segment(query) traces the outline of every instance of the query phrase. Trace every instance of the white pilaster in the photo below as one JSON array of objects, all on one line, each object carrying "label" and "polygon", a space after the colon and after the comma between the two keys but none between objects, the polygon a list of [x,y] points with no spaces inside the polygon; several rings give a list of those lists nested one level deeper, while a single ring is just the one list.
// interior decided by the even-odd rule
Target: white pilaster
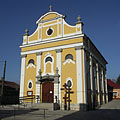
[{"label": "white pilaster", "polygon": [[[37,55],[37,63],[36,76],[40,75],[39,74],[39,70],[41,69],[41,57],[42,53],[40,52],[35,54]],[[36,99],[36,102],[38,102],[40,101],[40,96],[42,95],[40,95],[41,91],[40,93],[41,88],[40,90],[40,85],[37,81],[37,78],[36,81],[36,96],[39,96],[39,97],[38,101]]]},{"label": "white pilaster", "polygon": [[57,58],[57,61],[56,59],[57,65],[56,66],[58,69],[58,74],[60,75],[59,80],[59,81],[58,85],[55,85],[54,83],[54,96],[57,96],[58,100],[58,101],[61,105],[61,63],[62,59],[61,61],[61,55],[62,49],[58,49],[56,50],[57,56],[56,54]]},{"label": "white pilaster", "polygon": [[82,79],[82,67],[81,54],[81,46],[79,46],[75,48],[76,52],[76,60],[77,74],[77,102],[78,104],[83,103],[83,92]]},{"label": "white pilaster", "polygon": [[90,76],[91,88],[91,98],[92,108],[93,106],[93,64],[92,55],[90,55]]},{"label": "white pilaster", "polygon": [[[87,104],[87,88],[86,75],[86,55],[85,48],[82,48],[82,50],[83,58],[80,59],[84,59],[81,61],[83,61],[82,65],[83,63],[83,70],[82,73],[83,71],[82,81],[84,82],[83,85],[84,85],[83,92],[84,96],[83,103],[86,104]],[[82,57],[82,56],[81,55],[81,57]]]},{"label": "white pilaster", "polygon": [[[54,83],[54,103],[57,103],[55,102],[60,103],[59,94],[59,87],[58,83]],[[55,97],[55,95],[57,98],[57,102]]]},{"label": "white pilaster", "polygon": [[107,76],[105,71],[105,84],[106,88],[105,86],[106,90],[105,88],[106,94],[106,103],[108,103],[108,93],[107,80]]},{"label": "white pilaster", "polygon": [[25,74],[25,63],[26,55],[21,55],[21,70],[20,83],[20,97],[23,97],[24,95],[24,88]]},{"label": "white pilaster", "polygon": [[105,103],[105,99],[104,92],[104,74],[103,67],[101,72],[102,76],[102,91],[103,103]]},{"label": "white pilaster", "polygon": [[99,70],[98,63],[96,63],[96,67],[97,75],[97,86],[98,98],[98,105],[100,105],[100,90],[99,83],[100,85],[99,80]]}]

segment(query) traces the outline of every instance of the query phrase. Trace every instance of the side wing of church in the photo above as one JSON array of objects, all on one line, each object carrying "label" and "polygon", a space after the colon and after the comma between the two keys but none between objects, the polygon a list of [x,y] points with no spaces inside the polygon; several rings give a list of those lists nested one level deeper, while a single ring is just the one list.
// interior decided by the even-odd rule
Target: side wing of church
[{"label": "side wing of church", "polygon": [[[49,11],[38,19],[37,23],[37,28],[33,34],[29,35],[27,29],[25,35],[23,35],[23,42],[21,46],[20,45],[21,51],[21,66],[20,89],[20,97],[26,96],[35,95],[34,103],[57,103],[62,108],[64,104],[65,91],[61,89],[66,82],[66,84],[70,83],[70,87],[73,92],[70,96],[71,103],[70,104],[71,109],[80,110],[81,106],[87,109],[92,109],[108,101],[107,85],[106,74],[106,66],[107,62],[92,42],[82,31],[83,25],[79,16],[75,26],[68,25],[65,20],[65,16],[53,11]],[[28,102],[26,99],[24,102]]]}]

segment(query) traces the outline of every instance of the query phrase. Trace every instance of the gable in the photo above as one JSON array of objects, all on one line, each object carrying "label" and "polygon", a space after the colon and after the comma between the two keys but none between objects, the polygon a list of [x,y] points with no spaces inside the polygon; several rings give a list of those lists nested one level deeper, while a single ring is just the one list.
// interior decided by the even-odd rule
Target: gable
[{"label": "gable", "polygon": [[75,35],[82,34],[82,24],[77,24],[74,26],[72,26],[66,23],[65,18],[65,16],[56,12],[48,12],[42,16],[38,19],[36,23],[37,25],[37,27],[34,33],[30,35],[24,35],[23,38],[23,45],[28,45],[36,43],[44,43],[58,41],[65,37],[65,38],[71,36],[72,38],[74,34]]}]

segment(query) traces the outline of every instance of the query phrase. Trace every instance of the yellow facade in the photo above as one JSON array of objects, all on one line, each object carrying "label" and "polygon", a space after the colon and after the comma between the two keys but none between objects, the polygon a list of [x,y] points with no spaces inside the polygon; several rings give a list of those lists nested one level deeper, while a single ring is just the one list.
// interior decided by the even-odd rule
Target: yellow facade
[{"label": "yellow facade", "polygon": [[42,19],[44,21],[56,18],[58,17],[58,15],[54,13],[50,14],[49,14]]},{"label": "yellow facade", "polygon": [[[74,91],[73,92],[70,96],[71,102],[73,109],[79,109],[80,104],[90,104],[87,100],[87,92],[88,88],[87,87],[92,90],[91,86],[91,82],[90,84],[88,84],[92,78],[90,75],[90,65],[87,66],[87,61],[90,64],[90,56],[96,56],[92,58],[92,62],[96,65],[99,60],[100,60],[99,68],[105,68],[106,63],[107,63],[103,57],[97,49],[89,39],[83,34],[82,29],[82,23],[79,19],[75,26],[72,26],[66,23],[64,19],[65,16],[62,15],[56,12],[54,12],[50,11],[44,15],[36,22],[38,26],[36,30],[32,35],[28,35],[28,33],[25,34],[23,38],[23,44],[21,47],[21,55],[25,56],[22,60],[21,75],[21,86],[24,85],[24,88],[21,87],[20,92],[20,96],[27,96],[29,91],[30,93],[32,90],[32,95],[33,95],[37,96],[40,102],[51,102],[49,99],[45,99],[45,95],[47,96],[44,91],[49,88],[50,89],[48,93],[50,95],[52,95],[52,102],[57,102],[60,106],[60,104],[64,104],[64,99],[65,93],[64,89],[62,92],[63,85],[69,81],[71,82],[71,91]],[[52,81],[52,87],[46,86],[48,87],[44,88],[46,82],[47,83],[51,83]],[[34,102],[37,102],[36,98],[35,96]],[[91,96],[89,93],[89,101]],[[98,95],[97,98],[99,97]],[[25,101],[28,102],[30,101]]]},{"label": "yellow facade", "polygon": [[[57,25],[53,25],[48,27],[43,27],[43,31],[42,34],[43,32],[42,37],[43,39],[47,39],[53,37],[57,37],[57,31],[58,33],[57,29]],[[49,34],[48,36],[46,32],[49,28],[53,29],[53,34],[49,36]]]},{"label": "yellow facade", "polygon": [[[35,94],[36,85],[35,87],[36,81],[36,76],[35,78],[36,74],[36,54],[29,54],[31,55],[28,54],[26,58],[26,60],[25,67],[26,65],[25,73],[26,73],[25,77],[25,81],[24,85],[25,83],[24,89],[25,93],[24,91],[24,96],[27,96],[27,92],[30,91],[34,92],[33,93],[34,96]],[[30,65],[30,68],[28,63],[30,59],[33,59],[35,62],[35,67],[31,66]],[[31,79],[33,83],[33,85],[32,89],[29,89],[28,87],[28,83]],[[27,99],[27,102],[30,102],[30,100],[28,101]]]},{"label": "yellow facade", "polygon": [[81,38],[67,39],[69,40],[61,41],[57,41],[53,43],[53,42],[39,45],[34,45],[26,47],[23,47],[21,50],[22,52],[36,50],[46,48],[48,48],[58,46],[67,45],[77,43],[82,43],[83,42],[83,38],[81,36]]},{"label": "yellow facade", "polygon": [[[77,88],[76,73],[76,62],[74,64],[70,62],[71,63],[62,64],[62,84],[61,88],[64,84],[65,82],[66,84],[66,80],[68,77],[72,78],[73,86],[72,87],[72,91],[75,91],[73,92],[75,93],[71,94],[71,98],[72,102],[70,102],[76,104],[77,102]],[[65,62],[65,56],[70,53],[71,54],[73,55],[73,60],[76,61],[76,54],[75,48],[67,48],[69,49],[64,49],[62,53],[62,63]],[[61,95],[62,99],[64,96],[64,92],[62,92],[62,97]],[[64,101],[63,98],[62,101]]]},{"label": "yellow facade", "polygon": [[33,35],[29,37],[29,42],[33,41],[38,39],[38,31],[36,31]]},{"label": "yellow facade", "polygon": [[76,27],[75,26],[73,27],[74,26],[69,26],[66,24],[64,24],[64,33],[65,35],[75,33],[76,31]]}]

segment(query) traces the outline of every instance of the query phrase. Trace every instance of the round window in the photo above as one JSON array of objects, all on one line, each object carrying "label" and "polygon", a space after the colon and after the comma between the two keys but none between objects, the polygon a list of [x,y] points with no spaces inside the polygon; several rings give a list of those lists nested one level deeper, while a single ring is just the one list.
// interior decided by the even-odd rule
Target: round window
[{"label": "round window", "polygon": [[47,34],[50,35],[54,32],[53,31],[50,27],[47,31]]}]

